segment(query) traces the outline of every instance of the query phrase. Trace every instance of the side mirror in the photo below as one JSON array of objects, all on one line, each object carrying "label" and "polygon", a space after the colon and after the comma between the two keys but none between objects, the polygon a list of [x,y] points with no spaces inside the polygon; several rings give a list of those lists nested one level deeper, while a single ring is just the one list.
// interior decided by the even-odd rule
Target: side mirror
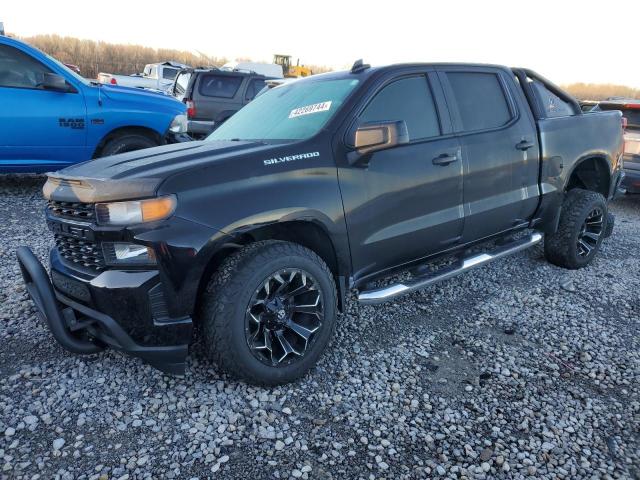
[{"label": "side mirror", "polygon": [[50,90],[62,92],[68,92],[71,90],[63,76],[53,73],[44,73],[44,79],[43,77],[42,87],[47,90]]},{"label": "side mirror", "polygon": [[348,156],[349,162],[352,165],[356,163],[364,156],[373,152],[388,149],[400,145],[409,143],[409,136],[407,126],[404,120],[394,121],[371,122],[360,125],[351,133],[350,143],[354,149]]}]

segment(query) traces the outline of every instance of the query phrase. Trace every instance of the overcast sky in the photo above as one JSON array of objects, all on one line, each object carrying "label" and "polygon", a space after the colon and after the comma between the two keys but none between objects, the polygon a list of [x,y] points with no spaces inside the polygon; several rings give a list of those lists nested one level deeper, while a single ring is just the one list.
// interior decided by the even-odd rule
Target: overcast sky
[{"label": "overcast sky", "polygon": [[345,68],[361,56],[367,63],[380,64],[410,61],[453,61],[486,62],[533,68],[557,83],[582,82],[622,84],[640,88],[640,60],[634,45],[637,41],[636,25],[640,16],[640,0],[556,0],[500,1],[496,0],[380,1],[319,0],[171,1],[160,0],[140,2],[116,0],[102,1],[6,1],[0,10],[0,21],[4,21],[6,30],[21,36],[49,33],[113,42],[198,51],[214,56],[230,58],[245,57],[270,61],[273,53],[285,53],[301,59],[301,63],[326,65],[335,68]]}]

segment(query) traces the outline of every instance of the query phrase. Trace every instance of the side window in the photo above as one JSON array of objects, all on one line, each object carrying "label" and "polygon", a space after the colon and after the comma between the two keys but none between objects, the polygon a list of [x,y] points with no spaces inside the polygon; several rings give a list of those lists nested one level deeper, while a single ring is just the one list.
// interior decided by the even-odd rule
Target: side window
[{"label": "side window", "polygon": [[51,71],[38,61],[17,49],[6,45],[0,45],[0,87],[35,88],[40,88],[44,78],[44,73],[50,73]]},{"label": "side window", "polygon": [[404,120],[407,125],[410,140],[433,137],[441,134],[435,105],[426,76],[415,76],[398,80],[384,87],[367,106],[359,119],[361,123],[383,121],[393,121]]},{"label": "side window", "polygon": [[512,117],[504,91],[497,75],[493,73],[469,72],[447,72],[447,77],[455,98],[464,131],[472,131],[496,128],[504,125],[510,121]]},{"label": "side window", "polygon": [[546,88],[541,82],[535,80],[531,83],[541,103],[544,110],[545,117],[550,118],[575,115],[574,114],[573,108],[566,102]]},{"label": "side window", "polygon": [[252,100],[257,94],[259,92],[266,86],[264,79],[252,79],[249,84],[246,91],[245,98],[247,100]]},{"label": "side window", "polygon": [[215,75],[203,75],[199,87],[199,91],[201,95],[205,96],[227,98],[233,98],[236,94],[243,80],[243,77],[237,76]]},{"label": "side window", "polygon": [[164,67],[162,73],[163,80],[164,79],[171,80],[175,79],[176,76],[178,72],[178,69],[172,68]]}]

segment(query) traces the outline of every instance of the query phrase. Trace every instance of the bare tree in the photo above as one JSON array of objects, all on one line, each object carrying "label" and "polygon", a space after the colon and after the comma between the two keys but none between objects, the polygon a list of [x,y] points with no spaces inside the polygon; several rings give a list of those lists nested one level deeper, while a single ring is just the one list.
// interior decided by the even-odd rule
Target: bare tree
[{"label": "bare tree", "polygon": [[640,99],[640,89],[619,85],[609,84],[600,84],[574,83],[563,87],[575,97],[581,100],[603,100],[612,97],[619,97]]},{"label": "bare tree", "polygon": [[118,74],[128,74],[139,73],[143,68],[145,64],[171,60],[190,65],[197,66],[205,65],[210,66],[219,66],[227,62],[224,57],[210,57],[199,52],[195,54],[190,52],[171,49],[155,49],[138,45],[115,44],[55,35],[38,35],[33,37],[21,38],[25,41],[62,62],[77,65],[80,69],[83,75],[89,78],[95,78],[100,71]]}]

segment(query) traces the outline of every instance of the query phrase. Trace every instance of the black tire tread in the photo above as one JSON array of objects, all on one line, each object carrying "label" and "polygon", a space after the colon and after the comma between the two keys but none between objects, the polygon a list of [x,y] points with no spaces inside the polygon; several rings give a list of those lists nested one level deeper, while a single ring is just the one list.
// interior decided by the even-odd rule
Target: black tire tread
[{"label": "black tire tread", "polygon": [[615,215],[609,212],[607,216],[607,221],[606,226],[604,232],[604,238],[610,238],[613,233],[615,222]]},{"label": "black tire tread", "polygon": [[108,156],[117,154],[122,152],[113,152],[109,150],[113,150],[113,145],[124,142],[134,139],[138,141],[142,140],[150,144],[146,147],[142,148],[150,148],[154,146],[158,146],[158,143],[150,137],[136,133],[123,133],[114,136],[106,141],[104,145],[101,149],[98,157]]},{"label": "black tire tread", "polygon": [[[576,263],[573,258],[569,250],[574,247],[572,240],[576,230],[582,225],[583,220],[582,215],[584,210],[591,204],[598,202],[603,202],[606,208],[606,201],[600,193],[592,191],[580,189],[573,189],[568,192],[563,203],[558,229],[555,233],[545,235],[544,250],[546,259],[551,263],[564,268],[571,269],[576,269],[583,266]],[[608,213],[605,209],[605,218]]]},{"label": "black tire tread", "polygon": [[237,358],[238,352],[234,351],[226,335],[231,329],[231,323],[235,317],[235,310],[240,307],[236,301],[237,293],[247,288],[247,281],[251,274],[250,264],[261,264],[273,258],[295,255],[303,256],[318,264],[325,273],[333,286],[334,301],[337,302],[337,293],[332,273],[324,261],[312,251],[298,244],[275,240],[267,240],[249,244],[226,258],[218,269],[212,276],[205,290],[202,303],[201,315],[205,347],[209,355],[221,370],[235,377],[257,385],[272,386],[286,382],[269,383],[241,368]]}]

